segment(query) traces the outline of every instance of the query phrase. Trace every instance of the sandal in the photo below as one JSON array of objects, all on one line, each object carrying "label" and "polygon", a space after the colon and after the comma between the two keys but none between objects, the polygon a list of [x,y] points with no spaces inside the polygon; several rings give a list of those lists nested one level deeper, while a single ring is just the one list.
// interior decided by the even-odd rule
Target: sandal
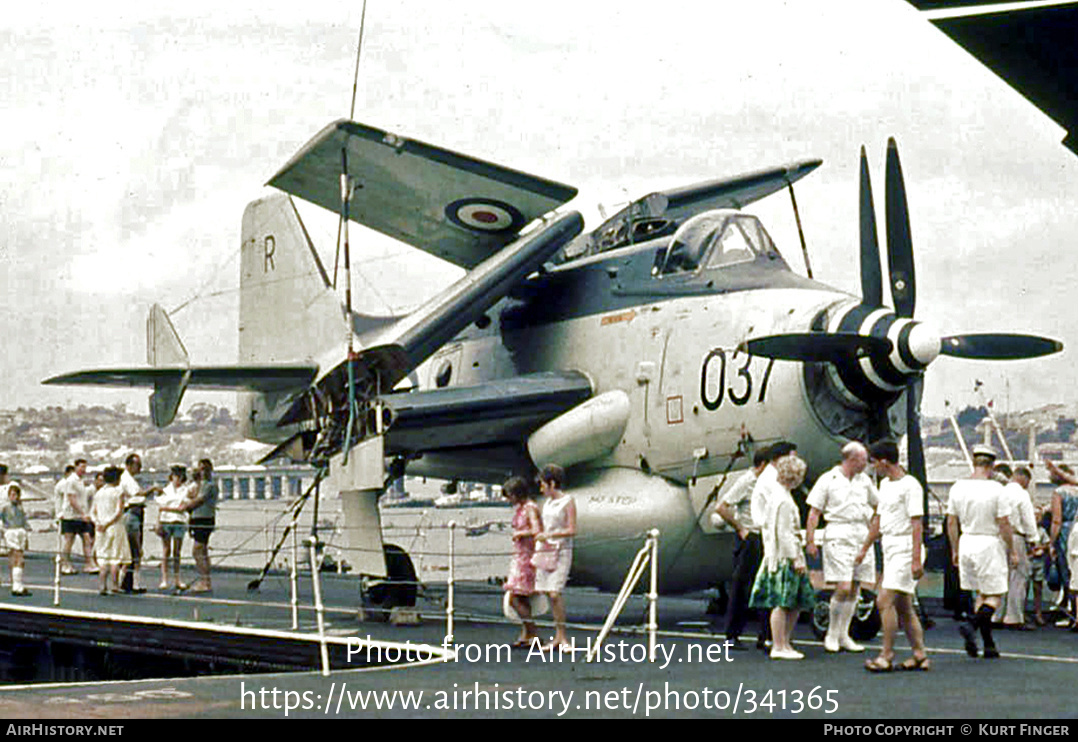
[{"label": "sandal", "polygon": [[542,646],[540,650],[552,653],[556,651],[560,656],[562,652],[573,652],[572,644],[564,642],[560,644],[556,644],[552,641]]},{"label": "sandal", "polygon": [[879,657],[866,661],[864,665],[866,670],[872,673],[888,673],[894,670],[894,666],[892,662]]},{"label": "sandal", "polygon": [[920,658],[912,657],[903,662],[899,667],[902,671],[927,671],[931,669],[931,663],[927,655]]}]

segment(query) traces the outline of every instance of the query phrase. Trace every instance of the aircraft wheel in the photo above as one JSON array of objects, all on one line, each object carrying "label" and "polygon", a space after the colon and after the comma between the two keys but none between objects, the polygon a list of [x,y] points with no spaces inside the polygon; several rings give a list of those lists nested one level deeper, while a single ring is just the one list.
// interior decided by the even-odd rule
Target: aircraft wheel
[{"label": "aircraft wheel", "polygon": [[[855,614],[851,623],[849,632],[852,639],[860,641],[870,640],[877,635],[881,627],[881,621],[878,610],[875,604],[875,593],[862,589]],[[813,632],[817,640],[823,640],[829,627],[830,609],[829,605],[833,590],[822,590],[817,593],[816,602],[811,615],[811,624]]]},{"label": "aircraft wheel", "polygon": [[373,620],[388,621],[390,610],[395,607],[413,607],[416,603],[418,588],[417,574],[411,559],[405,550],[393,544],[383,544],[387,569],[388,579],[376,578],[366,581],[363,597],[363,605],[369,612]]}]

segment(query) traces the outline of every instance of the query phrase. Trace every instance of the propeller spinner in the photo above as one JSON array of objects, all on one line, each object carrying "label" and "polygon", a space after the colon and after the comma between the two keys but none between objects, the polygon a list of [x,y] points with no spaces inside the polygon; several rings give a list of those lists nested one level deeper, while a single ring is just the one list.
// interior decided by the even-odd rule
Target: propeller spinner
[{"label": "propeller spinner", "polygon": [[[885,210],[889,280],[895,311],[883,308],[881,268],[874,207],[865,148],[861,148],[860,177],[860,247],[862,302],[837,307],[814,332],[773,335],[749,340],[744,345],[753,355],[805,362],[829,362],[840,389],[851,402],[868,408],[871,412],[882,415],[904,389],[907,394],[907,425],[910,471],[925,486],[926,480],[923,445],[920,432],[919,409],[925,368],[940,355],[988,360],[1029,359],[1061,351],[1063,344],[1047,338],[1017,334],[969,334],[942,337],[934,328],[913,319],[916,299],[916,285],[911,234],[904,180],[895,140],[889,138],[886,157]],[[870,429],[881,430],[884,426],[874,425]]]}]

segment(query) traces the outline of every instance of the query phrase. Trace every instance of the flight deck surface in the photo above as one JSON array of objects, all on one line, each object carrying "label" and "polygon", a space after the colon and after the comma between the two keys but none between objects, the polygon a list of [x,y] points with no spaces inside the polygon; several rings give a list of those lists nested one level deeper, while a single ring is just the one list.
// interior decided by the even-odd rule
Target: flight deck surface
[{"label": "flight deck surface", "polygon": [[[828,655],[803,622],[794,633],[795,646],[807,655],[802,661],[773,661],[757,650],[733,651],[707,629],[703,595],[660,598],[657,662],[646,661],[647,637],[639,633],[612,635],[597,662],[585,662],[585,647],[596,637],[614,596],[574,587],[565,593],[577,655],[509,649],[519,629],[502,618],[500,587],[475,581],[455,586],[457,660],[376,669],[378,649],[358,643],[367,638],[406,645],[442,645],[445,635],[445,584],[421,590],[422,624],[410,627],[357,619],[358,593],[355,577],[326,573],[323,581],[332,670],[328,676],[321,675],[309,577],[302,581],[300,631],[305,637],[288,651],[285,635],[292,633],[288,574],[272,573],[255,593],[246,589],[255,573],[244,569],[215,574],[213,595],[173,595],[153,590],[142,596],[98,595],[92,574],[65,578],[60,608],[53,607],[48,561],[28,559],[29,599],[0,594],[0,614],[9,637],[31,618],[38,621],[36,635],[58,637],[98,615],[107,617],[101,641],[129,640],[165,625],[188,634],[153,638],[158,651],[187,650],[197,635],[201,652],[224,656],[236,645],[269,661],[269,647],[310,670],[117,681],[12,684],[0,689],[0,714],[7,718],[129,719],[134,718],[235,718],[432,717],[447,718],[552,717],[699,717],[865,719],[1074,718],[1069,679],[1078,671],[1078,635],[1051,626],[1030,632],[997,631],[1000,660],[969,659],[965,654],[955,624],[931,597],[925,601],[937,624],[926,633],[932,671],[870,674],[862,666],[878,646],[878,636],[865,654]],[[633,596],[624,613],[623,628],[644,623],[645,599]],[[243,645],[261,632],[262,650]],[[899,638],[898,660],[908,657],[905,641]],[[430,659],[417,648],[412,659]],[[141,660],[153,668],[154,654]],[[755,636],[751,623],[745,639]]]}]

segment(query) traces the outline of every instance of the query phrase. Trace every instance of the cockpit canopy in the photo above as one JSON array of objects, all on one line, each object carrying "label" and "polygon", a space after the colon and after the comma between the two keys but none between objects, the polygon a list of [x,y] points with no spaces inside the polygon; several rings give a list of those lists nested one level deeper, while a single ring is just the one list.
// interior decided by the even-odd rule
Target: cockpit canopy
[{"label": "cockpit canopy", "polygon": [[656,265],[653,272],[660,276],[695,272],[702,267],[709,269],[753,261],[759,256],[776,253],[774,244],[756,217],[733,210],[720,209],[708,211],[693,217],[681,225],[675,233],[660,264]]}]

